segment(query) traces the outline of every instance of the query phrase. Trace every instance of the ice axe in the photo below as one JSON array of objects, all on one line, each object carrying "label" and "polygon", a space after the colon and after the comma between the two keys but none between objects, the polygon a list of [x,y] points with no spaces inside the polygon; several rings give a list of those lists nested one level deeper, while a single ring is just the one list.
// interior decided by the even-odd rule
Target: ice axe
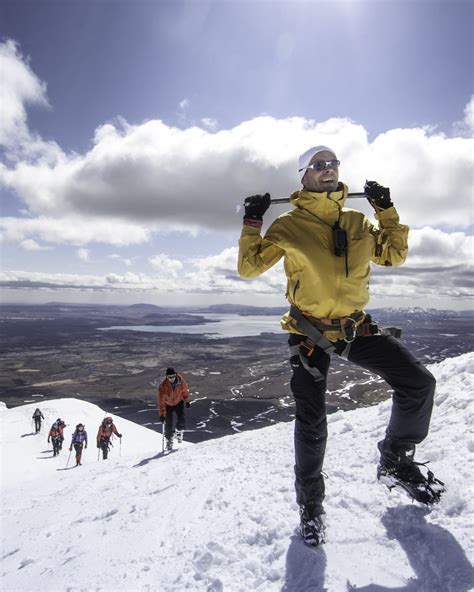
[{"label": "ice axe", "polygon": [[[274,198],[270,200],[270,205],[276,205],[290,202],[290,196],[286,197],[282,197]],[[348,193],[347,198],[365,198],[369,197],[363,192],[351,192],[353,193]],[[244,208],[246,203],[236,206],[236,212],[239,213],[244,205]]]},{"label": "ice axe", "polygon": [[[285,203],[289,203],[290,201],[290,197],[278,197],[280,198],[275,198],[270,200],[270,204],[273,205]],[[348,193],[347,198],[367,198],[368,196],[363,192],[356,192],[352,193]]]}]

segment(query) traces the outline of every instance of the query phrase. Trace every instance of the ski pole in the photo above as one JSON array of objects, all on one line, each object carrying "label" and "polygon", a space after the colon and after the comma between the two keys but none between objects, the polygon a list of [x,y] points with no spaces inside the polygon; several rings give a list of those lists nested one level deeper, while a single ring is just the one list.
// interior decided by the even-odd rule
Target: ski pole
[{"label": "ski pole", "polygon": [[121,458],[121,450],[122,438],[118,439],[120,440],[119,447],[119,455]]},{"label": "ski pole", "polygon": [[165,444],[164,443],[165,436],[164,433],[164,422],[162,422],[162,453],[164,453]]},{"label": "ski pole", "polygon": [[97,460],[99,463],[100,453],[100,446],[98,449],[97,457],[98,456]]},{"label": "ski pole", "polygon": [[71,451],[70,449],[69,454],[67,461],[66,468],[68,468],[68,466],[72,452],[72,449]]}]

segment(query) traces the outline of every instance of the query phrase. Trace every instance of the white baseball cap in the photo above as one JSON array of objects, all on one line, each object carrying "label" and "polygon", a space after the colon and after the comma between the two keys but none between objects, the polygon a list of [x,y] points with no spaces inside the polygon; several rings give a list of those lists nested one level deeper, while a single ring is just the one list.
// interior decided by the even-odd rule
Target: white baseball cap
[{"label": "white baseball cap", "polygon": [[336,155],[334,151],[330,148],[326,146],[322,145],[318,145],[311,148],[299,156],[298,165],[298,171],[301,182],[303,177],[306,172],[306,167],[308,167],[313,156],[320,152],[326,151]]}]

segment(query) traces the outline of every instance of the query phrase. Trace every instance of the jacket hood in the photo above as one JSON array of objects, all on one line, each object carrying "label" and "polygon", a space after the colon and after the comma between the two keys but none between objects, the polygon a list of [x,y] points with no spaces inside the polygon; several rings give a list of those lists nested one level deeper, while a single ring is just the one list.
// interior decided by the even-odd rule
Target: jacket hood
[{"label": "jacket hood", "polygon": [[340,211],[344,206],[348,193],[348,188],[344,183],[339,183],[337,191],[329,192],[311,192],[303,189],[293,192],[290,197],[290,203],[296,207],[305,210],[329,223],[334,223],[339,217]]}]

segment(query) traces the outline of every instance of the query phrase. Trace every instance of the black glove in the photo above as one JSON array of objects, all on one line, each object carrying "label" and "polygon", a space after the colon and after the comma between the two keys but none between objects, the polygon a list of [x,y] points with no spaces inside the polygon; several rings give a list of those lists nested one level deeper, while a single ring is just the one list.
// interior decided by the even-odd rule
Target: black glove
[{"label": "black glove", "polygon": [[117,434],[118,438],[122,438],[122,434]]},{"label": "black glove", "polygon": [[159,418],[162,423],[165,422],[165,418],[166,420],[165,416],[161,415]]},{"label": "black glove", "polygon": [[394,205],[393,204],[390,198],[390,189],[382,186],[374,181],[366,181],[364,188],[364,192],[367,196],[368,201],[376,211],[384,210]]},{"label": "black glove", "polygon": [[188,400],[185,404],[186,408],[190,408],[190,406],[191,406],[189,401]]},{"label": "black glove", "polygon": [[265,193],[264,195],[255,195],[245,198],[244,202],[244,206],[245,212],[244,219],[249,218],[254,220],[263,221],[263,216],[270,206],[271,197],[269,193]]},{"label": "black glove", "polygon": [[101,447],[99,440],[97,443],[97,448],[100,449]]},{"label": "black glove", "polygon": [[72,450],[72,445],[69,449],[70,453]]}]

